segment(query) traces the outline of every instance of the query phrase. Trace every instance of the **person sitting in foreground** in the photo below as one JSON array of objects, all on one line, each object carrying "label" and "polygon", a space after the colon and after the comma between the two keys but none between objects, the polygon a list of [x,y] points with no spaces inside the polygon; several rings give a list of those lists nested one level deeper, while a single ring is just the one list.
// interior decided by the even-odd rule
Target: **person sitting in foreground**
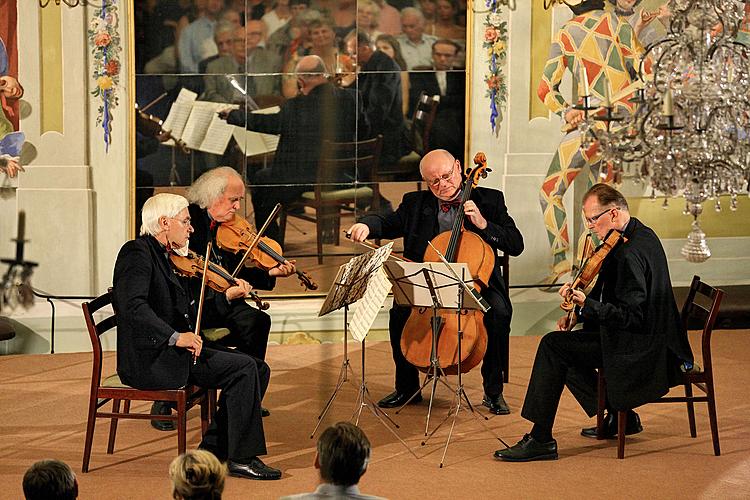
[{"label": "person sitting in foreground", "polygon": [[175,500],[221,500],[227,472],[226,467],[210,452],[203,450],[191,450],[175,458],[171,463],[169,469],[169,476],[172,482],[173,490],[172,495]]}]

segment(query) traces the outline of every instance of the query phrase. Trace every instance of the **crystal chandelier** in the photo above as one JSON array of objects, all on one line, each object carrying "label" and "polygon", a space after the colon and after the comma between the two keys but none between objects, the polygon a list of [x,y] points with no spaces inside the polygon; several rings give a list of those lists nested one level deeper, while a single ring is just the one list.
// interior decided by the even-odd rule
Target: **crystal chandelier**
[{"label": "crystal chandelier", "polygon": [[603,160],[619,178],[625,165],[634,165],[636,178],[649,180],[652,187],[651,197],[663,196],[665,208],[669,197],[682,196],[686,199],[685,213],[693,216],[692,228],[681,254],[690,262],[703,262],[711,255],[698,219],[707,200],[713,200],[716,211],[721,211],[719,196],[730,195],[730,210],[736,210],[738,193],[747,189],[750,170],[750,48],[737,40],[741,24],[750,22],[750,1],[726,0],[670,0],[669,5],[672,16],[666,37],[646,47],[639,69],[627,68],[637,80],[633,88],[640,87],[630,101],[634,105],[632,113],[615,112],[608,98],[601,106],[594,106],[585,95],[577,108],[585,111],[586,119],[582,127],[582,148],[591,147],[597,140]]}]

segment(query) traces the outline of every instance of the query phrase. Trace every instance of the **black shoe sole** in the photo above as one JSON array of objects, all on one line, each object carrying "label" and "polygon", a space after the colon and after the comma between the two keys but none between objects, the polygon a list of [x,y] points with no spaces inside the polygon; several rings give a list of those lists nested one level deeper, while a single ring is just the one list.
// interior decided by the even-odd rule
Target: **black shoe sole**
[{"label": "black shoe sole", "polygon": [[169,421],[164,421],[152,420],[151,423],[152,427],[159,431],[167,432],[176,430],[176,426],[173,422]]},{"label": "black shoe sole", "polygon": [[558,453],[552,453],[554,454],[541,455],[533,457],[521,458],[513,458],[494,455],[495,460],[510,462],[528,462],[532,461],[553,460],[558,460]]}]

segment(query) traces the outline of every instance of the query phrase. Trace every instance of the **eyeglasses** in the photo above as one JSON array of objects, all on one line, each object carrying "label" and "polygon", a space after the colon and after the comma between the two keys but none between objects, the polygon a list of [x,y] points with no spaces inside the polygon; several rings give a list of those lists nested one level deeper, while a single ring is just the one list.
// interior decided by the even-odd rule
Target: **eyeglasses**
[{"label": "eyeglasses", "polygon": [[434,179],[430,180],[425,179],[429,186],[434,187],[438,187],[441,181],[445,181],[448,182],[452,177],[456,166],[455,161],[453,165],[449,172],[438,177]]},{"label": "eyeglasses", "polygon": [[175,220],[179,222],[184,226],[189,226],[191,223],[191,218],[189,217],[187,217],[183,219],[178,219],[173,217],[172,220]]},{"label": "eyeglasses", "polygon": [[612,207],[605,210],[600,213],[589,218],[584,216],[585,220],[586,220],[587,224],[592,225],[596,224],[596,223],[600,217],[613,210],[615,210],[619,207]]}]

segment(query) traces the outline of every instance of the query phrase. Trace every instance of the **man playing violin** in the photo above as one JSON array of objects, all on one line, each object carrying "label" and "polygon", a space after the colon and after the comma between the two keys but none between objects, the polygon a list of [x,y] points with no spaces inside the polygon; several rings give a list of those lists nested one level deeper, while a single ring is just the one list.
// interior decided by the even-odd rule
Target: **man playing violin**
[{"label": "man playing violin", "polygon": [[[628,410],[626,434],[639,433],[642,429],[639,417],[632,409],[666,394],[670,387],[678,384],[680,367],[683,362],[692,363],[693,358],[673,295],[666,255],[657,235],[640,221],[630,215],[627,201],[620,192],[604,184],[596,184],[583,196],[583,213],[588,229],[604,241],[609,231],[620,231],[625,238],[605,256],[595,285],[589,294],[566,283],[559,294],[577,305],[574,315],[561,317],[557,325],[560,331],[550,332],[542,338],[538,348],[521,415],[533,423],[532,429],[515,446],[494,452],[496,458],[508,461],[557,459],[557,443],[552,437],[553,423],[563,388],[567,386],[590,418],[597,413],[597,377],[595,369],[602,369],[607,381],[607,415],[604,421],[604,435],[610,439],[617,434],[616,410]],[[581,430],[583,436],[596,438],[596,427]],[[582,320],[584,328],[574,331],[566,331]]]},{"label": "man playing violin", "polygon": [[[192,232],[187,200],[179,195],[160,193],[145,202],[142,212],[141,237],[123,244],[116,261],[113,278],[113,305],[118,317],[117,360],[118,375],[124,383],[142,390],[176,389],[192,383],[204,388],[222,389],[217,412],[200,445],[227,462],[230,475],[255,479],[280,479],[281,471],[265,465],[257,456],[266,454],[260,402],[268,386],[270,371],[266,363],[241,353],[205,347],[198,332],[193,331],[196,320],[196,304],[187,278],[176,275],[170,264],[170,252],[182,253]],[[228,289],[224,294],[228,301],[241,300],[250,288],[246,282],[239,280],[239,284]]]},{"label": "man playing violin", "polygon": [[[421,175],[429,187],[429,191],[419,191],[406,194],[397,210],[389,215],[366,215],[348,231],[353,241],[360,242],[368,238],[404,238],[404,257],[421,263],[429,242],[441,232],[450,230],[458,213],[462,183],[461,163],[445,150],[434,150],[425,155],[420,162]],[[484,394],[483,404],[494,414],[509,414],[509,409],[503,397],[502,363],[505,337],[509,335],[512,309],[508,293],[501,275],[498,258],[487,288],[480,292],[492,307],[483,316],[489,339],[482,367]],[[478,187],[472,191],[471,199],[464,204],[464,212],[467,217],[465,224],[467,230],[475,232],[495,251],[503,251],[515,257],[523,251],[523,237],[506,209],[503,193],[494,189]],[[395,391],[379,401],[378,406],[385,408],[400,407],[419,389],[418,370],[406,360],[399,345],[402,333],[411,311],[408,307],[395,306],[391,309],[389,327],[393,359],[396,366]],[[410,402],[418,403],[423,398],[419,395]]]}]

